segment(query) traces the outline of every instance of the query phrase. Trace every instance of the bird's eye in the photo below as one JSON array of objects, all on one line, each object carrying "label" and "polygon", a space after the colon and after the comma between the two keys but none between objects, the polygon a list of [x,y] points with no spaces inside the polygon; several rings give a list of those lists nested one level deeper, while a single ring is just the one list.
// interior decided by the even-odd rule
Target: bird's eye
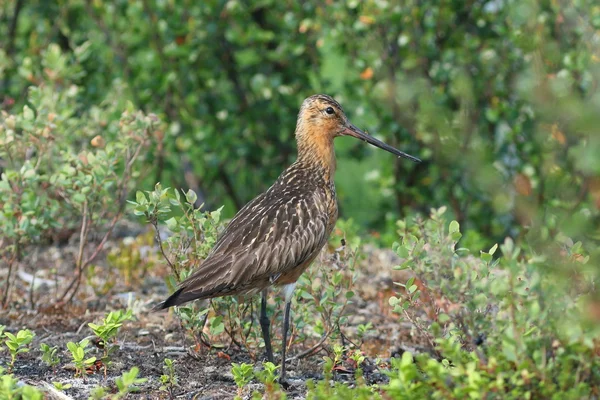
[{"label": "bird's eye", "polygon": [[330,115],[333,115],[335,112],[333,108],[331,107],[327,107],[325,110],[326,113]]}]

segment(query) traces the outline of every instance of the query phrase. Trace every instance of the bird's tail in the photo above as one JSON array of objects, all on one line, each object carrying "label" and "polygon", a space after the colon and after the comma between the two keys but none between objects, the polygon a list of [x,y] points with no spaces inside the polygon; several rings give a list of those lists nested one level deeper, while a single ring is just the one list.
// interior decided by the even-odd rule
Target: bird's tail
[{"label": "bird's tail", "polygon": [[152,308],[150,312],[155,312],[175,306],[183,303],[188,300],[180,298],[181,295],[185,288],[180,288],[172,294],[165,300],[159,303]]}]

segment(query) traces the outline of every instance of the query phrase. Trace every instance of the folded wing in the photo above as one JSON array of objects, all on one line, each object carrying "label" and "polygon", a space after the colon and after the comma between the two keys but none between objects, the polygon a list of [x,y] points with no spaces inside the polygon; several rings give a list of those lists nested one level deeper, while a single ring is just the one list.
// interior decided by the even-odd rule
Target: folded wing
[{"label": "folded wing", "polygon": [[269,191],[257,197],[240,210],[220,237],[208,256],[193,274],[180,285],[177,291],[154,309],[163,309],[193,300],[227,295],[258,292],[276,281],[280,276],[313,258],[325,244],[329,233],[327,227],[327,213],[323,212],[322,205],[313,194],[291,193],[286,196],[271,196]]}]

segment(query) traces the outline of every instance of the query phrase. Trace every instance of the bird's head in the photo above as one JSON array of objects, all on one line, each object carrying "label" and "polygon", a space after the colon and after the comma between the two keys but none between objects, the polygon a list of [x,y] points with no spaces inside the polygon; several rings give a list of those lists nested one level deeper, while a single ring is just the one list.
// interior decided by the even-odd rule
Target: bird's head
[{"label": "bird's head", "polygon": [[327,144],[331,145],[333,138],[340,136],[351,136],[357,138],[389,152],[397,156],[407,158],[415,162],[420,162],[421,160],[394,148],[366,133],[352,124],[346,116],[340,104],[328,95],[319,94],[308,97],[302,104],[298,117],[296,134],[299,145],[306,143],[313,144],[320,147]]}]

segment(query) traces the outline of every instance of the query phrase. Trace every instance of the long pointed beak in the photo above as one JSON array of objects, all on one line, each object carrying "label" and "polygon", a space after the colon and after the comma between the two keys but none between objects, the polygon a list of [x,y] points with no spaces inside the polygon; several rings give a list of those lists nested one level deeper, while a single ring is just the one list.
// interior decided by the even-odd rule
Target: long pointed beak
[{"label": "long pointed beak", "polygon": [[399,157],[406,158],[414,162],[422,162],[419,158],[414,157],[394,148],[395,147],[390,146],[368,134],[351,124],[350,123],[342,133],[342,134],[354,137],[364,141],[379,148],[387,151]]}]

